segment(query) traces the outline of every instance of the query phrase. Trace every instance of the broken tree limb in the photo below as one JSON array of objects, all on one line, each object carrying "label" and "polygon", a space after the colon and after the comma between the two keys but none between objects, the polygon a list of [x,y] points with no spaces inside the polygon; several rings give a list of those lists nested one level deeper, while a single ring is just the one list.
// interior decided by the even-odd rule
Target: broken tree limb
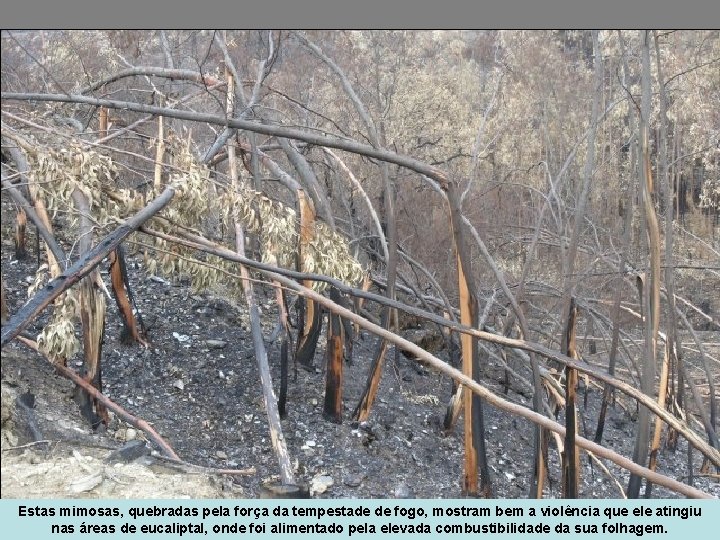
[{"label": "broken tree limb", "polygon": [[327,148],[323,148],[324,152],[332,158],[349,178],[353,186],[352,193],[359,193],[369,212],[379,238],[385,260],[389,259],[387,240],[376,211],[362,185],[350,169],[339,156]]},{"label": "broken tree limb", "polygon": [[[253,344],[260,376],[272,445],[279,463],[281,480],[283,485],[295,485],[295,479],[281,426],[277,400],[274,391],[266,350],[263,339],[260,315],[254,296],[252,283],[249,279],[249,272],[245,266],[241,266],[242,283],[244,292],[249,309]],[[236,245],[238,254],[244,257],[245,250],[244,243],[244,236],[240,227],[236,224]]]},{"label": "broken tree limb", "polygon": [[22,307],[18,311],[2,329],[1,346],[3,347],[15,337],[58,296],[78,282],[87,275],[114,249],[130,234],[136,230],[146,221],[167,205],[175,194],[174,186],[169,186],[160,195],[134,216],[127,220],[71,266],[50,282]]},{"label": "broken tree limb", "polygon": [[222,85],[223,82],[211,75],[198,72],[186,69],[175,69],[152,66],[136,66],[131,68],[117,72],[109,77],[100,80],[80,90],[80,94],[87,94],[99,89],[106,85],[124,78],[136,76],[154,76],[178,80],[192,81],[207,87],[212,86]]},{"label": "broken tree limb", "polygon": [[152,442],[157,445],[160,450],[171,459],[180,461],[179,457],[165,440],[145,421],[133,415],[104,395],[73,370],[58,363],[53,362],[42,354],[39,349],[37,343],[22,336],[18,336],[18,340],[27,346],[45,357],[48,362],[52,364],[59,373],[84,389],[87,393],[114,413],[124,421],[143,431]]}]

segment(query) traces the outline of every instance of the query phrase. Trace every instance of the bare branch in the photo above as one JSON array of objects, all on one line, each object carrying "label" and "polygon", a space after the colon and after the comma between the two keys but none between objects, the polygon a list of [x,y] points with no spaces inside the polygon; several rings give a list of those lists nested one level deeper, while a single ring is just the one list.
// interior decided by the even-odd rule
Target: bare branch
[{"label": "bare branch", "polygon": [[96,106],[104,106],[110,108],[164,116],[170,118],[206,123],[251,131],[268,135],[305,141],[311,144],[330,147],[369,157],[375,158],[408,168],[437,182],[444,190],[449,182],[447,174],[435,167],[430,166],[411,157],[387,150],[330,135],[321,135],[311,131],[239,119],[232,119],[205,113],[192,112],[116,100],[94,98],[78,95],[19,93],[1,92],[0,96],[1,100],[41,101],[79,103]]}]

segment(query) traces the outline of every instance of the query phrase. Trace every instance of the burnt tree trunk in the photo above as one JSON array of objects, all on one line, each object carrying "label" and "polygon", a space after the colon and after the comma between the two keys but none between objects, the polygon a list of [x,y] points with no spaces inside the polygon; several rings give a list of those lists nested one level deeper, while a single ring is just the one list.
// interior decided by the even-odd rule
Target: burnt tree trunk
[{"label": "burnt tree trunk", "polygon": [[[312,368],[315,351],[321,330],[322,316],[321,308],[315,304],[312,300],[304,298],[298,298],[298,313],[299,333],[297,341],[296,359],[299,364],[306,368]],[[307,198],[304,191],[299,189],[297,192],[300,220],[299,242],[298,253],[297,270],[301,272],[305,270],[305,257],[313,237],[315,214],[312,204]],[[303,286],[312,287],[312,282],[304,279]]]},{"label": "burnt tree trunk", "polygon": [[[493,494],[486,449],[482,399],[476,394],[466,390],[463,394],[464,418],[465,467],[463,485],[463,491],[469,495],[481,495],[486,498],[491,498]],[[476,292],[469,252],[465,238],[464,224],[462,220],[460,204],[456,183],[450,182],[447,192],[454,240],[457,253],[461,319],[462,324],[476,328],[479,320]],[[461,337],[462,370],[465,375],[475,381],[479,381],[480,375],[477,339],[464,333]],[[480,482],[478,482],[478,467],[480,471]]]},{"label": "burnt tree trunk", "polygon": [[15,246],[15,255],[16,259],[21,260],[27,258],[26,239],[26,231],[27,217],[24,209],[19,207],[16,213],[14,242]]},{"label": "burnt tree trunk", "polygon": [[[634,203],[633,190],[638,151],[637,138],[634,134],[630,142],[629,162],[625,168],[628,184],[625,195],[625,203],[623,217],[622,245],[618,265],[619,276],[617,281],[612,311],[612,333],[608,367],[608,372],[611,376],[615,375],[619,341],[620,326],[621,300],[623,295],[622,282],[622,277],[626,270],[628,253],[632,235],[632,218],[634,211]],[[601,444],[609,401],[614,398],[614,389],[609,385],[605,385],[594,439],[596,443]],[[624,79],[629,80],[630,74],[625,45],[621,32],[617,31],[621,47],[622,67]],[[635,109],[631,106],[628,110],[628,122],[630,126],[635,126]]]},{"label": "burnt tree trunk", "polygon": [[[641,380],[641,390],[646,396],[651,396],[654,390],[656,354],[659,321],[660,303],[660,244],[659,225],[652,200],[653,184],[650,159],[649,138],[649,125],[651,106],[651,84],[649,38],[649,31],[643,31],[642,64],[642,93],[640,127],[641,157],[641,198],[645,217],[648,248],[650,256],[650,271],[647,277],[647,283],[643,300],[643,313],[645,321],[645,341]],[[633,459],[638,464],[646,465],[648,452],[650,425],[650,413],[646,407],[640,406]],[[631,474],[627,492],[628,498],[638,498],[642,480],[639,475]]]},{"label": "burnt tree trunk", "polygon": [[[101,373],[102,347],[104,338],[106,307],[105,297],[98,286],[101,280],[99,271],[95,268],[82,280],[79,287],[80,311],[80,317],[82,328],[84,363],[84,379],[100,392],[102,392],[102,377]],[[77,188],[72,195],[76,208],[80,215],[79,220],[79,250],[81,255],[90,251],[92,247],[92,232],[93,226],[90,216],[90,206],[87,197]],[[105,406],[80,386],[75,387],[75,400],[78,404],[85,418],[96,428],[102,423],[109,425],[109,417]]]},{"label": "burnt tree trunk", "polygon": [[273,283],[276,287],[276,297],[279,311],[281,339],[280,354],[280,387],[278,401],[278,409],[281,418],[285,418],[287,414],[286,406],[287,402],[288,377],[289,373],[289,358],[292,345],[292,338],[289,325],[287,303],[285,294],[278,282],[274,281]]},{"label": "burnt tree trunk", "polygon": [[141,319],[135,317],[133,310],[133,300],[128,277],[124,254],[123,246],[119,246],[109,254],[110,272],[113,294],[123,322],[123,327],[121,338],[124,342],[136,342],[148,347],[146,332]]},{"label": "burnt tree trunk", "polygon": [[[326,374],[325,395],[323,416],[327,419],[336,423],[342,423],[342,404],[343,364],[345,333],[345,328],[341,319],[335,312],[328,315],[326,358]],[[340,293],[333,287],[330,291],[330,297],[333,302],[341,304]]]},{"label": "burnt tree trunk", "polygon": [[[565,427],[566,431],[564,444],[562,470],[563,491],[565,498],[572,499],[578,498],[579,474],[579,453],[576,445],[577,425],[577,387],[578,377],[577,370],[567,365],[565,369],[566,382]],[[574,298],[571,298],[570,309],[563,340],[562,353],[574,359],[578,358],[576,347],[576,330],[577,306]]]}]

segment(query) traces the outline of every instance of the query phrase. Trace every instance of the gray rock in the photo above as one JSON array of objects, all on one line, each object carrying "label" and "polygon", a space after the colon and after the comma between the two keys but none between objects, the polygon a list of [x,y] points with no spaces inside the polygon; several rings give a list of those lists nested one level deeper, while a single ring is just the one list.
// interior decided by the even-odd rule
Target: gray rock
[{"label": "gray rock", "polygon": [[106,461],[111,463],[116,462],[130,462],[147,454],[148,453],[148,449],[144,441],[135,439],[128,442],[116,450],[110,453],[105,459]]},{"label": "gray rock", "polygon": [[394,491],[394,497],[399,499],[403,499],[414,498],[414,495],[409,487],[405,482],[401,482],[401,483],[397,485]]},{"label": "gray rock", "polygon": [[210,349],[223,349],[227,346],[227,342],[223,340],[217,339],[209,339],[205,341],[206,346]]},{"label": "gray rock", "polygon": [[358,487],[361,485],[364,478],[358,474],[348,474],[343,478],[343,482],[346,486],[351,487]]}]

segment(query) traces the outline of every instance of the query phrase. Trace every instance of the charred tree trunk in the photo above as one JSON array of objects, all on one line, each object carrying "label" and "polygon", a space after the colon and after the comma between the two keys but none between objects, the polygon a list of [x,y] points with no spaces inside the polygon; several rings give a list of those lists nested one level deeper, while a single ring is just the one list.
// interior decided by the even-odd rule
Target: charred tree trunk
[{"label": "charred tree trunk", "polygon": [[[342,423],[342,397],[343,375],[343,364],[345,333],[345,329],[341,319],[337,314],[331,313],[328,317],[326,359],[326,379],[324,409],[323,414],[325,418],[336,423]],[[339,305],[341,302],[340,293],[333,287],[330,291],[330,299]]]},{"label": "charred tree trunk", "polygon": [[[100,290],[96,287],[95,280],[101,279],[98,272],[94,271],[80,283],[81,322],[82,326],[84,363],[83,379],[102,393],[102,347],[104,339],[106,306],[105,298]],[[76,386],[74,398],[84,416],[95,429],[102,423],[109,425],[109,418],[106,406],[90,394],[81,386]]]},{"label": "charred tree trunk", "polygon": [[[665,348],[665,352],[662,364],[661,374],[659,383],[658,398],[658,406],[664,408],[667,394],[669,375],[670,340],[666,337]],[[648,469],[656,470],[663,423],[660,418],[655,418],[655,428],[650,450]],[[649,481],[646,485],[645,498],[650,498],[652,485]]]},{"label": "charred tree trunk", "polygon": [[[443,422],[443,429],[445,434],[449,434],[455,424],[461,408],[463,387],[452,380],[452,387],[451,398],[447,407]],[[442,330],[446,341],[450,365],[457,369],[460,365],[460,348],[456,334],[444,326]],[[445,312],[444,317],[450,321],[450,313]]]},{"label": "charred tree trunk", "polygon": [[[463,491],[469,495],[481,495],[486,498],[491,498],[493,493],[485,443],[485,434],[482,399],[476,394],[469,391],[463,391],[464,422],[465,466],[463,485]],[[462,324],[476,328],[479,320],[476,290],[464,229],[456,183],[452,182],[448,187],[448,197],[454,241],[457,253],[461,319]],[[461,337],[461,349],[463,373],[474,381],[479,381],[480,371],[477,341],[475,337],[464,334]],[[480,471],[480,481],[478,484],[478,467]]]},{"label": "charred tree trunk", "polygon": [[[82,326],[84,362],[84,379],[102,393],[102,346],[104,338],[106,307],[105,298],[97,285],[102,279],[98,270],[94,269],[80,282],[80,318]],[[87,197],[77,188],[72,195],[76,208],[80,215],[79,220],[79,248],[81,255],[89,252],[92,247],[92,223],[90,219],[90,207]],[[75,393],[75,398],[85,418],[96,428],[102,423],[109,425],[109,417],[105,406],[80,386],[76,386]]]},{"label": "charred tree trunk", "polygon": [[280,388],[278,400],[278,406],[280,417],[285,418],[287,414],[286,406],[287,404],[287,398],[289,367],[289,358],[292,345],[292,338],[289,325],[287,303],[285,293],[278,282],[273,282],[276,287],[276,296],[279,312],[281,332],[280,359]]},{"label": "charred tree trunk", "polygon": [[[389,177],[389,166],[385,162],[382,166],[384,185],[384,199],[386,231],[388,250],[386,296],[390,299],[394,299],[397,271],[397,232],[395,212],[395,195],[394,186]],[[359,421],[367,420],[378,390],[385,358],[388,346],[386,340],[380,339],[378,343],[362,397],[355,410],[354,417]],[[381,317],[381,326],[386,329],[390,328],[393,318],[396,318],[397,312],[389,307],[384,307]]]},{"label": "charred tree trunk", "polygon": [[16,214],[14,239],[15,249],[15,255],[16,259],[21,260],[27,258],[26,239],[26,231],[27,217],[23,208],[18,208]]},{"label": "charred tree trunk", "polygon": [[46,216],[39,214],[22,193],[21,190],[11,184],[6,178],[4,166],[3,165],[2,178],[2,187],[10,196],[25,212],[35,226],[39,235],[44,241],[50,253],[52,254],[51,261],[60,261],[64,266],[66,257],[62,249],[57,243],[56,239],[46,225],[48,221]]},{"label": "charred tree trunk", "polygon": [[[10,145],[8,149],[22,179],[27,183],[28,192],[32,208],[23,203],[24,197],[18,188],[13,186],[8,190],[11,196],[31,218],[37,218],[36,224],[39,233],[46,242],[48,263],[52,277],[57,277],[61,271],[60,264],[64,265],[66,261],[57,257],[57,253],[62,251],[58,247],[52,234],[52,228],[38,182],[32,180],[26,176],[30,169],[24,154],[14,145]],[[26,150],[31,149],[31,145],[19,137],[13,134],[13,138],[18,145]],[[3,187],[11,187],[10,183],[3,178]],[[37,224],[41,222],[44,228]]]},{"label": "charred tree trunk", "polygon": [[109,256],[110,268],[110,273],[113,293],[123,324],[123,329],[121,335],[122,342],[136,342],[146,347],[148,346],[146,331],[143,325],[142,320],[139,316],[136,319],[133,309],[133,299],[129,283],[123,247],[118,245],[118,248],[112,251]]},{"label": "charred tree trunk", "polygon": [[[113,293],[123,324],[123,329],[121,333],[121,340],[126,343],[131,342],[136,342],[146,347],[148,346],[146,332],[139,314],[137,320],[133,311],[134,303],[129,281],[123,248],[122,244],[110,253],[109,260],[111,281]],[[99,113],[99,134],[101,139],[108,136],[108,111],[107,107],[101,107]]]},{"label": "charred tree trunk", "polygon": [[[565,416],[565,425],[566,431],[564,445],[562,469],[563,491],[565,498],[572,499],[578,498],[579,474],[579,453],[576,444],[577,426],[577,391],[578,373],[574,368],[567,366],[565,370],[566,377]],[[578,358],[576,347],[576,330],[577,306],[573,297],[571,299],[569,317],[567,321],[563,340],[562,353],[574,359]]]},{"label": "charred tree trunk", "polygon": [[[612,330],[611,346],[609,356],[608,372],[611,376],[615,376],[615,371],[618,351],[620,327],[621,302],[623,291],[622,286],[622,276],[626,271],[627,257],[632,235],[632,218],[634,211],[633,185],[635,184],[638,149],[637,148],[637,137],[633,134],[630,141],[629,163],[627,167],[627,176],[629,184],[625,198],[623,221],[622,246],[618,266],[619,277],[615,292],[612,314],[613,325]],[[613,388],[605,384],[594,440],[600,445],[602,438],[607,410],[610,400],[614,398]],[[623,76],[625,81],[630,81],[630,72],[627,60],[625,44],[620,31],[617,32],[621,45]],[[635,126],[635,110],[632,106],[628,108],[628,121],[630,126]]]},{"label": "charred tree trunk", "polygon": [[[299,334],[297,340],[296,360],[299,364],[308,369],[312,368],[315,351],[321,330],[322,318],[322,309],[311,300],[304,298],[298,298],[298,314]],[[310,246],[314,233],[315,212],[312,203],[307,198],[304,191],[299,189],[297,195],[299,210],[299,239],[297,269],[301,272],[305,270],[305,261],[306,253],[310,250]],[[307,287],[312,287],[312,281],[306,280],[302,284]]]},{"label": "charred tree trunk", "polygon": [[[387,340],[380,338],[377,345],[364,391],[362,397],[355,410],[353,416],[356,420],[362,422],[368,419],[371,407],[376,397],[380,381],[382,368],[387,350],[388,346]],[[381,318],[381,326],[387,330],[389,323],[389,309],[385,309]]]}]

